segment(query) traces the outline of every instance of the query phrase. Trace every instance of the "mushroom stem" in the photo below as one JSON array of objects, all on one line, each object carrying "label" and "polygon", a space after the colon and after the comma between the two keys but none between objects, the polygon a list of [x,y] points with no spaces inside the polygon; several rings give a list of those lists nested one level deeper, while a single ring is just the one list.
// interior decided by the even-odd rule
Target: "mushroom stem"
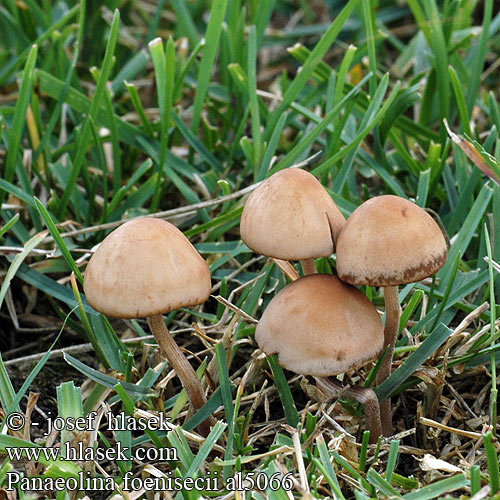
[{"label": "mushroom stem", "polygon": [[[147,318],[149,327],[162,351],[181,381],[182,385],[186,391],[187,396],[195,412],[201,408],[207,401],[200,382],[197,377],[196,373],[191,365],[188,361],[171,335],[165,324],[161,313]],[[200,432],[207,436],[210,430],[208,420],[199,425]]]},{"label": "mushroom stem", "polygon": [[[399,329],[400,309],[398,298],[398,286],[388,286],[384,288],[385,310],[384,343],[384,349],[388,347],[384,358],[376,376],[376,382],[378,386],[389,377],[391,373],[392,363],[394,348]],[[386,437],[392,435],[392,426],[391,401],[389,397],[380,402],[381,417],[383,433]]]},{"label": "mushroom stem", "polygon": [[379,436],[382,435],[382,430],[380,408],[378,399],[375,393],[372,389],[358,386],[352,387],[343,387],[341,383],[330,378],[320,377],[315,377],[318,387],[324,391],[328,397],[345,397],[361,403],[364,408],[366,426],[370,433],[370,438],[369,443],[373,444],[377,443]]},{"label": "mushroom stem", "polygon": [[305,259],[301,260],[301,263],[303,271],[304,276],[317,273],[317,270],[315,266],[314,259],[315,258],[308,258],[310,259]]}]

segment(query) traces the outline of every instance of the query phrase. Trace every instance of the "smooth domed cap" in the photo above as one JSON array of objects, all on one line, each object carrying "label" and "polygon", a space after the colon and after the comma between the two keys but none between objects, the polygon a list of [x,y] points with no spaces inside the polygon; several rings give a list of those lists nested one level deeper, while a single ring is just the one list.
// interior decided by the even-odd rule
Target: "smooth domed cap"
[{"label": "smooth domed cap", "polygon": [[289,370],[306,375],[327,376],[345,372],[360,367],[379,356],[383,347],[383,332],[381,320],[375,308],[362,292],[330,275],[316,274],[301,278],[284,287],[270,302],[256,328],[255,337],[260,348],[268,354],[277,354],[279,364]]},{"label": "smooth domed cap", "polygon": [[337,244],[337,271],[341,280],[356,285],[391,286],[416,282],[435,273],[446,262],[447,248],[445,239],[438,225],[426,211],[406,199],[391,195],[372,198],[360,205],[349,217],[339,236]]},{"label": "smooth domed cap", "polygon": [[242,215],[240,229],[242,239],[254,252],[271,257],[288,260],[297,260],[330,256],[335,249],[335,242],[345,219],[322,185],[312,174],[297,168],[288,168],[275,173],[261,184],[247,199]]},{"label": "smooth domed cap", "polygon": [[200,304],[208,299],[211,287],[210,273],[206,263],[180,230],[167,221],[151,218],[138,218],[125,223],[107,236],[100,245],[88,263],[84,279],[84,290],[87,300],[94,309],[107,315],[124,318],[140,318],[165,313],[183,307]]}]

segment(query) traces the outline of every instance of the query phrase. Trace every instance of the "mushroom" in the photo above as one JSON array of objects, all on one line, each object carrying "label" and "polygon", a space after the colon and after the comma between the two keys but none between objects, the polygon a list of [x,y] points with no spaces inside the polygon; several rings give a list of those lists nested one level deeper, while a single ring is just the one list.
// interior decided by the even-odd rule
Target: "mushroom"
[{"label": "mushroom", "polygon": [[[446,262],[447,248],[445,239],[438,225],[426,211],[406,199],[391,195],[385,195],[370,199],[362,204],[353,212],[340,232],[337,243],[337,271],[340,279],[353,285],[366,285],[384,287],[384,292],[386,316],[384,332],[384,348],[389,347],[377,374],[377,385],[381,383],[390,375],[394,347],[399,327],[400,310],[398,298],[398,285],[418,281],[435,273]],[[390,397],[381,403],[381,416],[384,435],[389,436],[392,431]]]},{"label": "mushroom", "polygon": [[[331,275],[323,274],[314,274],[296,280],[284,287],[270,302],[256,327],[255,338],[260,348],[268,355],[276,353],[281,366],[296,373],[321,377],[327,377],[359,368],[379,356],[382,350],[383,342],[382,322],[375,308],[362,292]],[[350,389],[349,396],[365,403],[365,413],[372,441],[376,441],[381,432],[379,406],[375,393],[371,389],[358,388],[358,391]]]},{"label": "mushroom", "polygon": [[169,332],[161,315],[179,308],[200,304],[207,300],[210,294],[211,282],[208,265],[179,229],[164,220],[143,217],[130,220],[108,235],[99,246],[87,265],[84,280],[84,290],[87,300],[94,309],[106,315],[122,318],[137,318],[146,317],[150,328],[161,349],[179,377],[195,412],[205,404],[206,398],[195,372]]},{"label": "mushroom", "polygon": [[243,241],[255,252],[278,259],[293,260],[301,260],[304,274],[315,274],[314,258],[330,256],[334,252],[336,238],[346,220],[320,182],[309,172],[295,168],[288,168],[277,172],[267,179],[250,195],[245,204],[241,219],[240,230]]}]

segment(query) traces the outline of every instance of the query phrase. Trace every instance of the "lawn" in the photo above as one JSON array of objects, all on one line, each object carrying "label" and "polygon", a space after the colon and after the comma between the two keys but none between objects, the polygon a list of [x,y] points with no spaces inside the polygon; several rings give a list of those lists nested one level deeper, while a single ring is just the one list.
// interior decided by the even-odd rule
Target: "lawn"
[{"label": "lawn", "polygon": [[[129,1],[1,0],[0,11],[0,498],[181,499],[365,499],[500,498],[496,365],[500,357],[500,14],[494,0],[133,0]],[[317,181],[318,197],[299,191],[285,199],[284,207],[301,198],[313,207],[321,198],[337,205],[342,223],[364,202],[383,195],[399,196],[435,224],[448,254],[440,269],[396,288],[396,337],[391,376],[381,377],[387,350],[344,373],[323,380],[260,350],[256,325],[280,290],[316,279],[314,270],[337,283],[336,232],[329,227],[334,247],[315,259],[260,255],[244,234],[244,204],[275,174],[291,167],[310,173]],[[103,259],[110,267],[92,268],[93,280],[112,278],[103,295],[117,304],[102,313],[91,289],[89,260],[103,251],[106,236],[126,233],[127,221],[140,217],[163,219],[152,224],[181,242],[177,253],[147,234],[145,246],[115,247]],[[384,322],[389,313],[389,286],[372,282],[349,289]],[[385,437],[369,433],[370,415],[357,400],[360,393],[388,403],[393,418]],[[282,207],[270,210],[269,238],[281,236],[284,224],[307,217],[298,209],[284,217]],[[403,258],[412,260],[429,237],[402,226],[396,236],[407,244]],[[178,278],[165,299],[152,296],[160,275]],[[333,323],[331,307],[311,306],[316,324]],[[196,298],[174,299],[169,293],[189,294],[200,275],[205,281]],[[132,312],[114,313],[127,308],[130,293],[137,293]],[[303,333],[305,351],[319,332]],[[297,323],[290,315],[280,320],[291,332]],[[169,331],[178,346],[166,355]],[[179,262],[189,255],[194,258],[182,269]],[[187,369],[178,377],[176,359]],[[390,256],[392,238],[382,242]],[[351,318],[364,325],[356,309]],[[126,294],[115,276],[122,274]],[[161,310],[152,304],[170,302]]]}]

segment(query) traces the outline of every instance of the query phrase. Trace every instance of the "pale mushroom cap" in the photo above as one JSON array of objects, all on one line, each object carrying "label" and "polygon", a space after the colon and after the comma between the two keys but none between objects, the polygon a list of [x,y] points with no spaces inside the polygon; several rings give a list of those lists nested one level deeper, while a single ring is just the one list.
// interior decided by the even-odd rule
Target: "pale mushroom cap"
[{"label": "pale mushroom cap", "polygon": [[241,219],[240,231],[242,240],[255,252],[271,257],[289,260],[297,260],[330,256],[335,249],[335,242],[345,219],[322,185],[312,174],[297,168],[288,168],[275,173],[260,185],[249,197],[245,204]]},{"label": "pale mushroom cap", "polygon": [[415,204],[403,198],[391,195],[386,195],[373,198],[360,205],[349,217],[340,234],[337,243],[337,271],[340,279],[354,285],[391,286],[416,282],[435,273],[446,262],[447,248],[445,239],[438,225],[427,212]]},{"label": "pale mushroom cap", "polygon": [[383,347],[383,332],[381,320],[375,308],[363,293],[354,287],[344,283],[333,276],[324,274],[315,274],[298,279],[285,287],[271,300],[256,328],[255,337],[260,348],[268,354],[277,353],[279,365],[296,373],[319,376],[329,376],[355,369],[378,357]]},{"label": "pale mushroom cap", "polygon": [[179,229],[167,221],[151,218],[138,218],[125,223],[107,236],[99,246],[87,265],[84,280],[84,290],[87,300],[94,309],[107,315],[124,318],[146,317],[171,311],[179,308],[202,303],[208,299],[211,287],[210,275],[208,265]]}]

